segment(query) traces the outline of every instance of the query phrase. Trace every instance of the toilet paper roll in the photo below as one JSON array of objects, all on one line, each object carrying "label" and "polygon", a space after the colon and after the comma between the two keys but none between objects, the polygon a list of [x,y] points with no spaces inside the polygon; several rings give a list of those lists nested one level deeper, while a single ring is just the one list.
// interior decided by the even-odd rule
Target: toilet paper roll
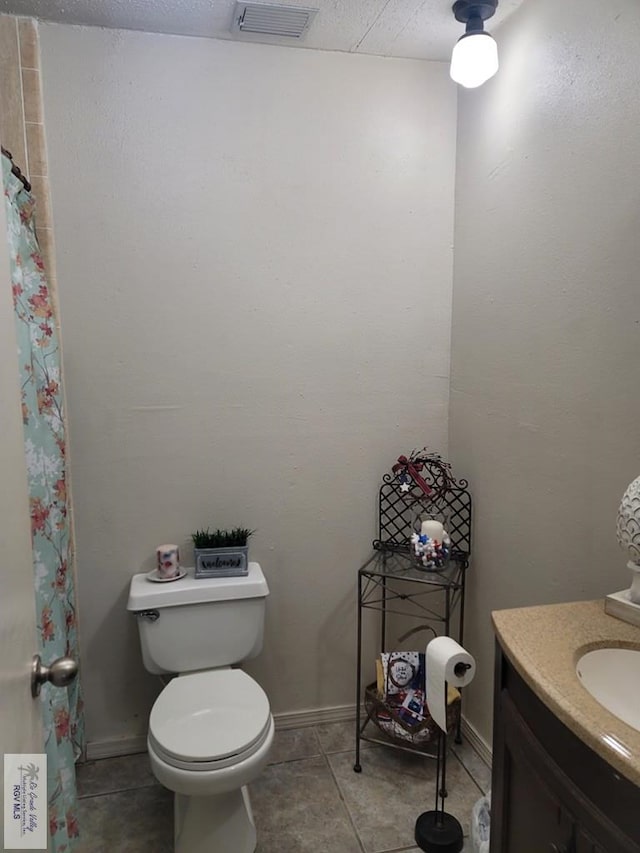
[{"label": "toilet paper roll", "polygon": [[426,696],[428,708],[431,715],[441,729],[446,732],[447,728],[446,717],[446,706],[447,684],[457,687],[465,687],[473,680],[476,668],[475,660],[463,647],[450,637],[443,636],[432,639],[426,649]]}]

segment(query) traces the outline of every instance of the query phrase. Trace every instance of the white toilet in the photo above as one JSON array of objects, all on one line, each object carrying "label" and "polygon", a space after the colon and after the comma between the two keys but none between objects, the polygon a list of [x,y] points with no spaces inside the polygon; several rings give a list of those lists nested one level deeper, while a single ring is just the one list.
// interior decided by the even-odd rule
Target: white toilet
[{"label": "white toilet", "polygon": [[262,649],[267,582],[258,563],[252,562],[246,577],[205,579],[194,579],[192,569],[185,578],[169,583],[150,583],[144,573],[132,577],[127,609],[136,613],[145,668],[154,674],[179,674],[165,686],[152,708],[149,723],[148,748],[152,769],[159,782],[175,793],[175,853],[254,853],[257,838],[246,785],[265,767],[274,735],[274,724],[267,695],[257,683],[243,671],[231,667],[258,655]]}]

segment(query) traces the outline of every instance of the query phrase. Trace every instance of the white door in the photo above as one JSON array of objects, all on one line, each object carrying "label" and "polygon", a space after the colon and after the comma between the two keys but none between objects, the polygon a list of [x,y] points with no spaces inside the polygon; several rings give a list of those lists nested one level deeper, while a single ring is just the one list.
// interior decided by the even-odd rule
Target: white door
[{"label": "white door", "polygon": [[[33,656],[37,650],[35,623],[35,602],[26,470],[18,379],[17,349],[10,280],[4,201],[0,196],[0,583],[2,587],[0,596],[0,761],[6,753],[43,753],[43,742],[40,700],[31,698],[30,675]],[[3,831],[0,835],[0,849],[4,838]],[[4,821],[4,802],[0,815]]]}]

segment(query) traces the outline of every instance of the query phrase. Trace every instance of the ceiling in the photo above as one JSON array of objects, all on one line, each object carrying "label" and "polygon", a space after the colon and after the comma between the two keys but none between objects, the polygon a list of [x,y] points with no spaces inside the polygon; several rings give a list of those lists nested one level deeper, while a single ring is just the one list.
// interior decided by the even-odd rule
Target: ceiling
[{"label": "ceiling", "polygon": [[[456,22],[451,11],[452,0],[298,0],[269,0],[286,5],[309,6],[320,9],[304,40],[293,44],[301,47],[420,59],[448,60],[454,42],[463,33],[463,25]],[[63,23],[231,39],[230,25],[235,4],[234,0],[0,0],[0,12],[37,17],[44,20]],[[502,21],[520,5],[524,0],[499,0],[498,10],[486,27],[494,33]],[[290,44],[293,40],[279,39],[275,43]]]}]

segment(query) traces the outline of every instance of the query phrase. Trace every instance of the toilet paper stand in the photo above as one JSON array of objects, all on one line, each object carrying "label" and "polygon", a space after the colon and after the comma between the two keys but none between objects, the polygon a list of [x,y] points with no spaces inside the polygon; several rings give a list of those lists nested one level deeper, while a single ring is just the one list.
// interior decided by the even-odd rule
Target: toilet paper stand
[{"label": "toilet paper stand", "polygon": [[[447,734],[446,729],[439,732],[436,761],[436,784],[435,809],[421,814],[416,821],[415,830],[415,840],[420,849],[428,853],[460,853],[464,845],[462,826],[456,818],[445,811],[444,803],[447,796],[446,783],[447,741]],[[471,667],[468,663],[457,663],[454,671],[456,675],[461,676]],[[449,686],[445,682],[445,697]]]}]

